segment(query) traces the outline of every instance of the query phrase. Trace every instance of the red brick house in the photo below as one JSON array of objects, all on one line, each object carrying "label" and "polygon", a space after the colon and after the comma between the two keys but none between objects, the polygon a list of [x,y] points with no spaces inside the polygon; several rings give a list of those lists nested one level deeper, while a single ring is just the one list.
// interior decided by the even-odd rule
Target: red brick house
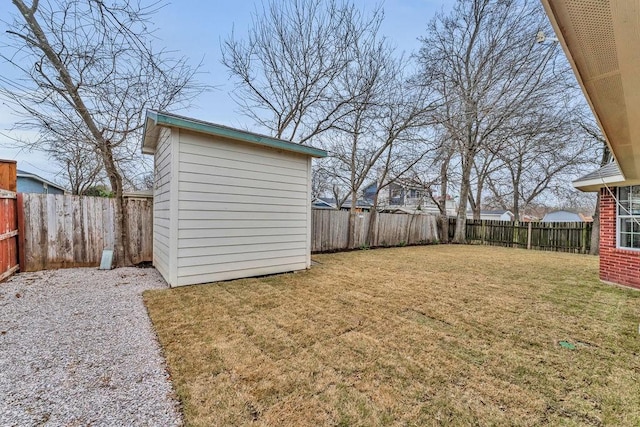
[{"label": "red brick house", "polygon": [[601,196],[600,209],[601,232],[600,237],[600,278],[604,281],[640,288],[640,49],[640,0],[541,0],[558,38],[576,75],[577,79],[613,154],[615,162],[576,180],[572,185],[583,191],[599,191]]}]

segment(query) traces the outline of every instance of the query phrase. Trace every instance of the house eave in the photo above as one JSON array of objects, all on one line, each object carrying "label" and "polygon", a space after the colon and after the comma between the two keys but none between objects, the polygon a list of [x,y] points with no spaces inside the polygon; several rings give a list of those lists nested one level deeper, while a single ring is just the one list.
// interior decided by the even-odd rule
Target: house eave
[{"label": "house eave", "polygon": [[597,192],[603,187],[616,187],[622,185],[635,185],[640,183],[640,179],[634,180],[626,180],[622,174],[595,179],[581,180],[576,180],[572,182],[573,187],[583,192]]},{"label": "house eave", "polygon": [[[640,121],[634,119],[640,112],[640,81],[636,78],[640,73],[640,57],[637,53],[637,47],[640,43],[640,26],[636,18],[640,13],[640,1],[618,0],[598,1],[580,0],[569,2],[562,0],[540,0],[577,79],[579,84],[612,153],[625,177],[630,180],[640,179]],[[594,188],[593,185],[584,186],[580,183],[580,188]]]}]

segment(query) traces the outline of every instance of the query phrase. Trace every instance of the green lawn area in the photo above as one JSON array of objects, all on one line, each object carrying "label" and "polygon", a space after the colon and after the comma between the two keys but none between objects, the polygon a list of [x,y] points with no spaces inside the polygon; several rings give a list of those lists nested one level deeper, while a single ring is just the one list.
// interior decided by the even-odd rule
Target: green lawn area
[{"label": "green lawn area", "polygon": [[[313,255],[320,264],[305,272],[167,290],[147,291],[145,301],[165,353],[174,385],[183,406],[186,423],[193,426],[260,425],[288,426],[317,425],[362,426],[393,425],[640,425],[640,292],[600,283],[597,277],[598,259],[590,256],[479,246],[437,245]],[[572,349],[559,345],[563,340],[571,344]]]}]

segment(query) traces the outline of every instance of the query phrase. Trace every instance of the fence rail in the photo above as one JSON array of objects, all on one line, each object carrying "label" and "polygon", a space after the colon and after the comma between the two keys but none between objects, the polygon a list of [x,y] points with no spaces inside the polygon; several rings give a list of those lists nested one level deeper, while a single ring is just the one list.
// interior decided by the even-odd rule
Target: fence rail
[{"label": "fence rail", "polygon": [[[387,214],[378,214],[374,234],[374,238],[369,246],[396,246],[409,245],[433,242],[438,240],[438,234],[436,217],[431,215]],[[312,209],[312,252],[324,252],[348,249],[348,229],[349,215],[348,211]],[[365,247],[370,218],[370,213],[358,213],[356,219],[356,239],[354,247]]]},{"label": "fence rail", "polygon": [[[553,223],[533,222],[515,222],[491,220],[466,220],[466,238],[469,243],[474,243],[539,250],[581,253],[588,253],[590,248],[592,223],[584,222],[557,222]],[[449,239],[453,238],[456,222],[456,218],[449,218]]]},{"label": "fence rail", "polygon": [[[94,197],[63,195],[25,194],[21,197],[24,222],[21,253],[25,254],[21,267],[21,271],[34,271],[46,269],[99,265],[103,249],[114,246],[114,221],[115,203],[113,199]],[[132,199],[127,201],[126,213],[129,227],[129,251],[133,264],[152,260],[152,231],[153,199]]]}]

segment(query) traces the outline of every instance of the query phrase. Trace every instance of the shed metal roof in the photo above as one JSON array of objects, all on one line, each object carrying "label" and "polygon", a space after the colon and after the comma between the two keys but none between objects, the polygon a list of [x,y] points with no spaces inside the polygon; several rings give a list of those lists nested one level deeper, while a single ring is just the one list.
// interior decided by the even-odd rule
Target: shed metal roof
[{"label": "shed metal roof", "polygon": [[189,130],[194,132],[226,138],[233,140],[286,151],[307,155],[313,157],[327,157],[327,152],[323,150],[259,134],[200,120],[163,112],[147,111],[143,136],[142,151],[145,154],[154,154],[158,141],[160,127],[171,127]]}]

